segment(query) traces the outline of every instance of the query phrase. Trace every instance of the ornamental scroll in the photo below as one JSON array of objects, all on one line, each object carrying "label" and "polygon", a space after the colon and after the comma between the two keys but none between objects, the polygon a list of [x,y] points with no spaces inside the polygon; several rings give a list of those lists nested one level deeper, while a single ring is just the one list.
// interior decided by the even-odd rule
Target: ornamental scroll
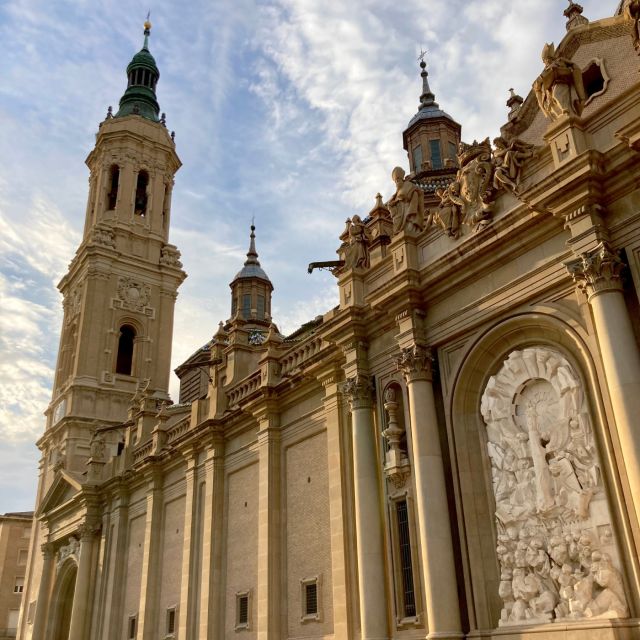
[{"label": "ornamental scroll", "polygon": [[501,573],[499,591],[503,604],[499,625],[504,626],[600,618],[621,618],[629,615],[621,574],[619,553],[613,534],[609,505],[603,486],[599,457],[583,386],[569,362],[559,353],[543,346],[511,352],[497,375],[490,378],[482,397],[481,412],[487,427],[487,448],[491,464],[492,482],[496,505],[497,553]]}]

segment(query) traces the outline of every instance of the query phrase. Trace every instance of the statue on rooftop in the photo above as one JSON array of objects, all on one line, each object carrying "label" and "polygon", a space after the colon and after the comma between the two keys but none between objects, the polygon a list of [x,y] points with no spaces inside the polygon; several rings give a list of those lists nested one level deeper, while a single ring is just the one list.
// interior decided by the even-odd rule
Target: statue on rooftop
[{"label": "statue on rooftop", "polygon": [[452,182],[446,189],[440,188],[436,189],[436,194],[441,201],[437,209],[432,211],[432,218],[434,222],[443,228],[445,232],[449,237],[456,238],[459,236],[460,230],[461,207],[464,203],[460,197],[460,184],[457,182]]},{"label": "statue on rooftop", "polygon": [[367,229],[360,217],[356,214],[350,220],[347,225],[347,246],[345,254],[345,266],[349,269],[363,268],[364,269],[369,268],[369,234]]},{"label": "statue on rooftop", "polygon": [[493,181],[493,185],[495,189],[506,188],[517,195],[522,167],[525,160],[533,157],[534,153],[535,147],[516,138],[508,142],[501,136],[494,139],[494,150],[493,154],[495,169]]},{"label": "statue on rooftop", "polygon": [[566,115],[572,115],[581,116],[586,98],[581,69],[575,63],[557,54],[553,43],[544,45],[542,56],[545,67],[533,84],[533,89],[541,109],[547,118],[554,120]]},{"label": "statue on rooftop", "polygon": [[410,233],[417,233],[423,230],[424,224],[424,195],[421,189],[405,176],[405,171],[400,167],[395,167],[392,172],[392,176],[397,188],[395,193],[385,206],[391,211],[394,235],[402,231],[406,231]]},{"label": "statue on rooftop", "polygon": [[622,7],[622,12],[625,18],[634,22],[633,33],[633,44],[636,51],[640,52],[640,0],[624,0]]}]

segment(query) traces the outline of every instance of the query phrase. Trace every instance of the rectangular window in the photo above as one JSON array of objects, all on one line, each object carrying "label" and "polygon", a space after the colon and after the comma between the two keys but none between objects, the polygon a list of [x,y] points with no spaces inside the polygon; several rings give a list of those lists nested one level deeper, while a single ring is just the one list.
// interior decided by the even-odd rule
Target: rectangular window
[{"label": "rectangular window", "polygon": [[317,587],[317,583],[306,584],[305,591],[305,615],[316,615],[318,612]]},{"label": "rectangular window", "polygon": [[413,149],[413,164],[414,172],[418,173],[421,171],[423,160],[422,147],[419,145]]},{"label": "rectangular window", "polygon": [[166,616],[166,635],[175,635],[176,617],[176,607],[172,607],[167,609]]},{"label": "rectangular window", "polygon": [[13,592],[16,593],[23,593],[24,587],[24,577],[16,577],[14,583],[14,588]]},{"label": "rectangular window", "polygon": [[257,298],[257,318],[261,320],[263,320],[265,316],[265,297],[262,295],[258,295]]},{"label": "rectangular window", "polygon": [[8,622],[7,627],[8,625],[7,631],[14,632],[13,634],[6,634],[11,637],[15,637],[15,633],[17,629],[19,616],[19,609],[11,609],[8,613]]},{"label": "rectangular window", "polygon": [[434,140],[429,140],[431,159],[431,164],[433,169],[442,169],[442,158],[439,138]]},{"label": "rectangular window", "polygon": [[245,319],[249,319],[251,316],[251,294],[243,294],[242,299],[242,317]]},{"label": "rectangular window", "polygon": [[135,640],[136,636],[137,628],[137,614],[135,615],[129,616],[127,630],[127,640]]},{"label": "rectangular window", "polygon": [[26,565],[28,560],[28,550],[19,550],[17,563],[22,566]]},{"label": "rectangular window", "polygon": [[402,579],[403,603],[404,617],[414,617],[416,613],[415,596],[413,574],[412,560],[409,527],[407,500],[401,500],[396,503],[396,511],[400,567]]},{"label": "rectangular window", "polygon": [[236,630],[243,629],[250,629],[250,592],[241,592],[236,594]]},{"label": "rectangular window", "polygon": [[321,585],[319,575],[314,577],[306,578],[301,580],[301,623],[320,621],[321,617]]}]

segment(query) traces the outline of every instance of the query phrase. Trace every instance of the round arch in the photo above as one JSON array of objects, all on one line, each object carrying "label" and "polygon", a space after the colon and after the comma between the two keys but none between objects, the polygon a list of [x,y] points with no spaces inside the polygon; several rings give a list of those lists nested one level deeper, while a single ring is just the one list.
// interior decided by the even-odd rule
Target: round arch
[{"label": "round arch", "polygon": [[[463,548],[471,629],[488,629],[497,627],[503,603],[499,595],[500,571],[496,553],[497,534],[494,515],[496,508],[492,485],[491,466],[487,451],[486,427],[480,411],[481,399],[490,378],[500,370],[510,353],[530,347],[546,347],[559,353],[567,360],[582,382],[594,427],[614,524],[619,533],[621,552],[625,555],[629,533],[623,498],[613,456],[613,447],[607,430],[604,408],[598,388],[596,367],[586,342],[578,328],[546,313],[534,312],[511,317],[488,328],[469,347],[454,379],[447,409],[451,427],[452,456],[457,475]],[[637,584],[636,562],[631,561],[628,565],[634,565],[634,576],[628,575],[629,581]]]},{"label": "round arch", "polygon": [[52,608],[50,616],[51,624],[50,632],[46,635],[53,640],[68,640],[69,636],[71,619],[77,574],[77,564],[74,558],[68,557],[58,569],[52,599]]}]

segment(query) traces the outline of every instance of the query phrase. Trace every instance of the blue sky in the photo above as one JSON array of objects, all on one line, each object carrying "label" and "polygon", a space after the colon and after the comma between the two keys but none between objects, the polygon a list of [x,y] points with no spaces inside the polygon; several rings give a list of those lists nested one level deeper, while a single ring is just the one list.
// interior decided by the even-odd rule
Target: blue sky
[{"label": "blue sky", "polygon": [[[207,340],[229,313],[229,282],[245,258],[250,220],[255,215],[260,261],[275,285],[273,312],[276,323],[286,333],[338,303],[333,277],[325,273],[306,274],[309,261],[334,259],[345,217],[370,211],[378,190],[387,199],[393,191],[390,171],[396,164],[407,166],[401,133],[417,108],[421,85],[416,58],[422,46],[427,50],[431,86],[440,105],[463,126],[463,139],[494,137],[505,120],[509,86],[525,97],[541,67],[539,54],[545,41],[559,41],[565,32],[564,3],[557,0],[507,3],[503,0],[406,0],[402,4],[371,0],[199,0],[181,3],[155,0],[151,5],[152,36],[150,46],[161,72],[157,94],[183,163],[174,188],[171,241],[179,247],[188,276],[177,301],[173,355],[174,367]],[[84,162],[109,104],[116,107],[125,87],[125,67],[142,43],[142,24],[150,2],[111,0],[4,0],[0,5],[0,123],[0,373],[0,512],[31,509],[34,503],[39,453],[34,443],[42,433],[56,358],[61,318],[61,298],[55,287],[78,246],[86,204],[88,172]],[[617,0],[584,0],[585,16],[594,20],[614,13]]]}]

